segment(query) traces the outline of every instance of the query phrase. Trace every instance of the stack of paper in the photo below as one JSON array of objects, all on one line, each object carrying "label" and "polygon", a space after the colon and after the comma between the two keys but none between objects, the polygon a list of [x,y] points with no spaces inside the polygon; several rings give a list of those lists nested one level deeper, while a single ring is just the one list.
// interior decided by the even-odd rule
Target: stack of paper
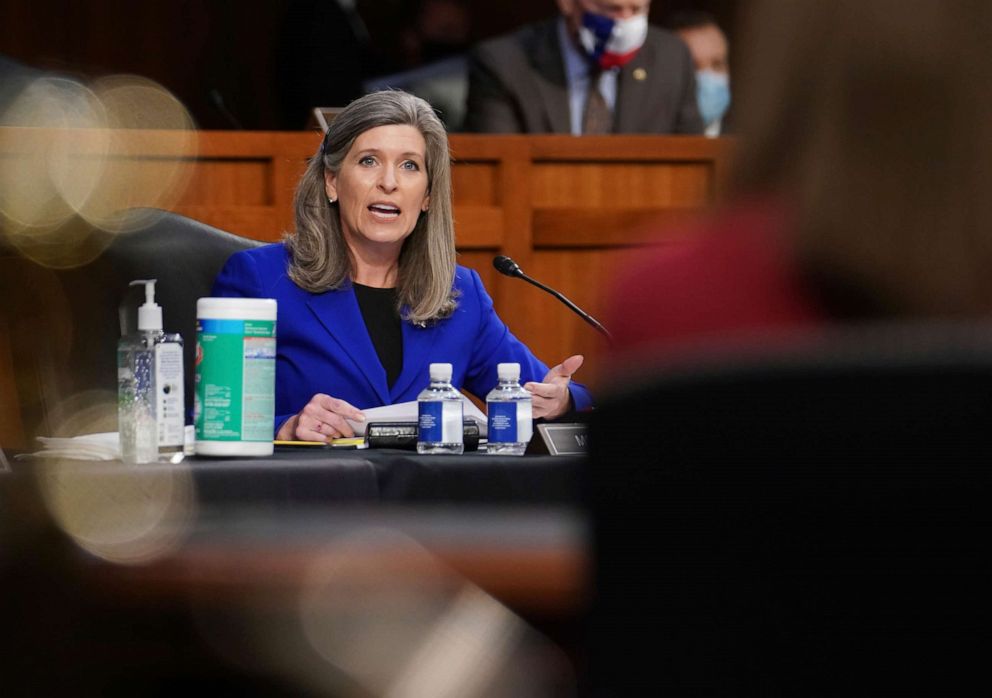
[{"label": "stack of paper", "polygon": [[[357,436],[365,434],[365,424],[373,422],[403,422],[416,423],[418,419],[418,406],[416,401],[411,401],[375,408],[363,409],[362,411],[366,418],[365,422],[348,421]],[[487,419],[484,413],[472,402],[463,396],[465,418],[470,418],[478,422],[481,436],[485,437],[487,433]]]},{"label": "stack of paper", "polygon": [[[117,460],[121,458],[118,432],[106,432],[67,437],[37,437],[43,448],[35,453],[21,454],[17,458],[59,458],[102,461]],[[195,432],[193,426],[185,426],[184,455],[192,455],[194,451]]]},{"label": "stack of paper", "polygon": [[69,437],[38,437],[38,441],[42,444],[43,450],[30,455],[35,457],[54,458],[67,458],[83,460],[98,460],[103,461],[120,459],[119,437],[117,432],[107,432]]}]

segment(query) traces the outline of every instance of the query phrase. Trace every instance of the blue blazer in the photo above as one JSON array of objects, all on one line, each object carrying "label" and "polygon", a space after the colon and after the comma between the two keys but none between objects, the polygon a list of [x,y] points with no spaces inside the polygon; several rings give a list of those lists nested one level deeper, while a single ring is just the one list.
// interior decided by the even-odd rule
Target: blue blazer
[{"label": "blue blazer", "polygon": [[[387,384],[386,374],[367,331],[352,285],[321,293],[311,293],[298,287],[287,275],[289,253],[281,243],[238,252],[231,256],[214,282],[213,296],[273,298],[277,301],[277,337],[275,430],[307,404],[314,394],[323,393],[344,400],[361,409],[415,400],[419,392],[427,385],[429,363],[446,362],[453,364],[453,384],[483,398],[497,384],[497,363],[515,362],[521,365],[521,382],[542,380],[549,369],[513,336],[494,311],[492,301],[475,271],[458,265],[453,286],[460,292],[453,316],[423,328],[402,322],[403,362],[401,373],[392,387]],[[591,407],[591,397],[586,387],[573,381],[570,388],[575,408],[581,410]]]}]

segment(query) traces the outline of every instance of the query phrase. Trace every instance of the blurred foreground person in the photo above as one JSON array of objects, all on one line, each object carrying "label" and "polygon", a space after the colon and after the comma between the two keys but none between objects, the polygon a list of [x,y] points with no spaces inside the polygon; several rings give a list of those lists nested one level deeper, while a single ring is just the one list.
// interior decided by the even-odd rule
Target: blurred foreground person
[{"label": "blurred foreground person", "polygon": [[750,18],[739,106],[740,145],[736,155],[731,204],[710,223],[686,233],[686,242],[639,253],[618,282],[610,320],[619,348],[660,354],[710,342],[873,319],[986,317],[992,309],[992,201],[985,190],[992,177],[992,95],[986,87],[992,79],[992,4],[921,1],[910,10],[896,0],[827,0],[798,3],[766,0]]},{"label": "blurred foreground person", "polygon": [[992,650],[992,566],[987,533],[992,527],[988,392],[992,391],[988,317],[992,311],[992,203],[984,190],[992,169],[992,41],[992,4],[922,0],[908,5],[894,0],[765,0],[755,5],[740,53],[746,63],[738,89],[740,142],[730,203],[712,220],[666,248],[640,251],[619,280],[609,322],[622,355],[612,363],[631,367],[625,391],[601,398],[590,432],[590,464],[586,476],[596,573],[589,634],[593,695],[792,696],[970,695],[989,692],[985,659]]}]

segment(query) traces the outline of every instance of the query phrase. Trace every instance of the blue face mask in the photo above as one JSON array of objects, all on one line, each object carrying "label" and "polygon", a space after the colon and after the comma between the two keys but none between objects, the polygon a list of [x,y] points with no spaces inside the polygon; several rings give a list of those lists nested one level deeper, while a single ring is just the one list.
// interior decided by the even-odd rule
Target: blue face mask
[{"label": "blue face mask", "polygon": [[729,76],[725,73],[719,73],[709,70],[704,70],[696,72],[697,88],[697,97],[699,108],[704,124],[708,126],[721,119],[729,106],[731,99],[729,83]]}]

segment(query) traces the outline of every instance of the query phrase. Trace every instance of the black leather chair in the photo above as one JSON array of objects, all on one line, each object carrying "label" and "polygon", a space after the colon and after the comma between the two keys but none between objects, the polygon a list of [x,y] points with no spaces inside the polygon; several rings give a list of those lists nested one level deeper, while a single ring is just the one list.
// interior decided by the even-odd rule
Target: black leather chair
[{"label": "black leather chair", "polygon": [[[192,410],[196,299],[210,295],[213,280],[228,257],[234,252],[261,244],[256,241],[242,238],[167,211],[137,210],[138,218],[150,221],[144,228],[111,237],[78,219],[64,226],[54,244],[72,248],[63,255],[34,249],[50,262],[41,265],[10,249],[0,257],[0,289],[5,300],[2,319],[7,326],[24,429],[28,436],[58,433],[64,410],[56,410],[68,397],[93,390],[117,391],[115,348],[122,331],[135,330],[138,304],[143,301],[143,290],[128,286],[133,279],[157,278],[156,301],[162,306],[164,330],[183,335],[186,376],[185,392],[187,411]],[[87,260],[85,264],[56,268],[74,260]],[[82,409],[86,402],[71,403]]]},{"label": "black leather chair", "polygon": [[989,691],[992,680],[985,667],[992,647],[992,344],[990,327],[903,327],[825,335],[818,342],[772,352],[737,352],[667,368],[600,402],[591,429],[591,457],[584,483],[594,531],[595,595],[589,621],[591,695],[946,695]]}]

